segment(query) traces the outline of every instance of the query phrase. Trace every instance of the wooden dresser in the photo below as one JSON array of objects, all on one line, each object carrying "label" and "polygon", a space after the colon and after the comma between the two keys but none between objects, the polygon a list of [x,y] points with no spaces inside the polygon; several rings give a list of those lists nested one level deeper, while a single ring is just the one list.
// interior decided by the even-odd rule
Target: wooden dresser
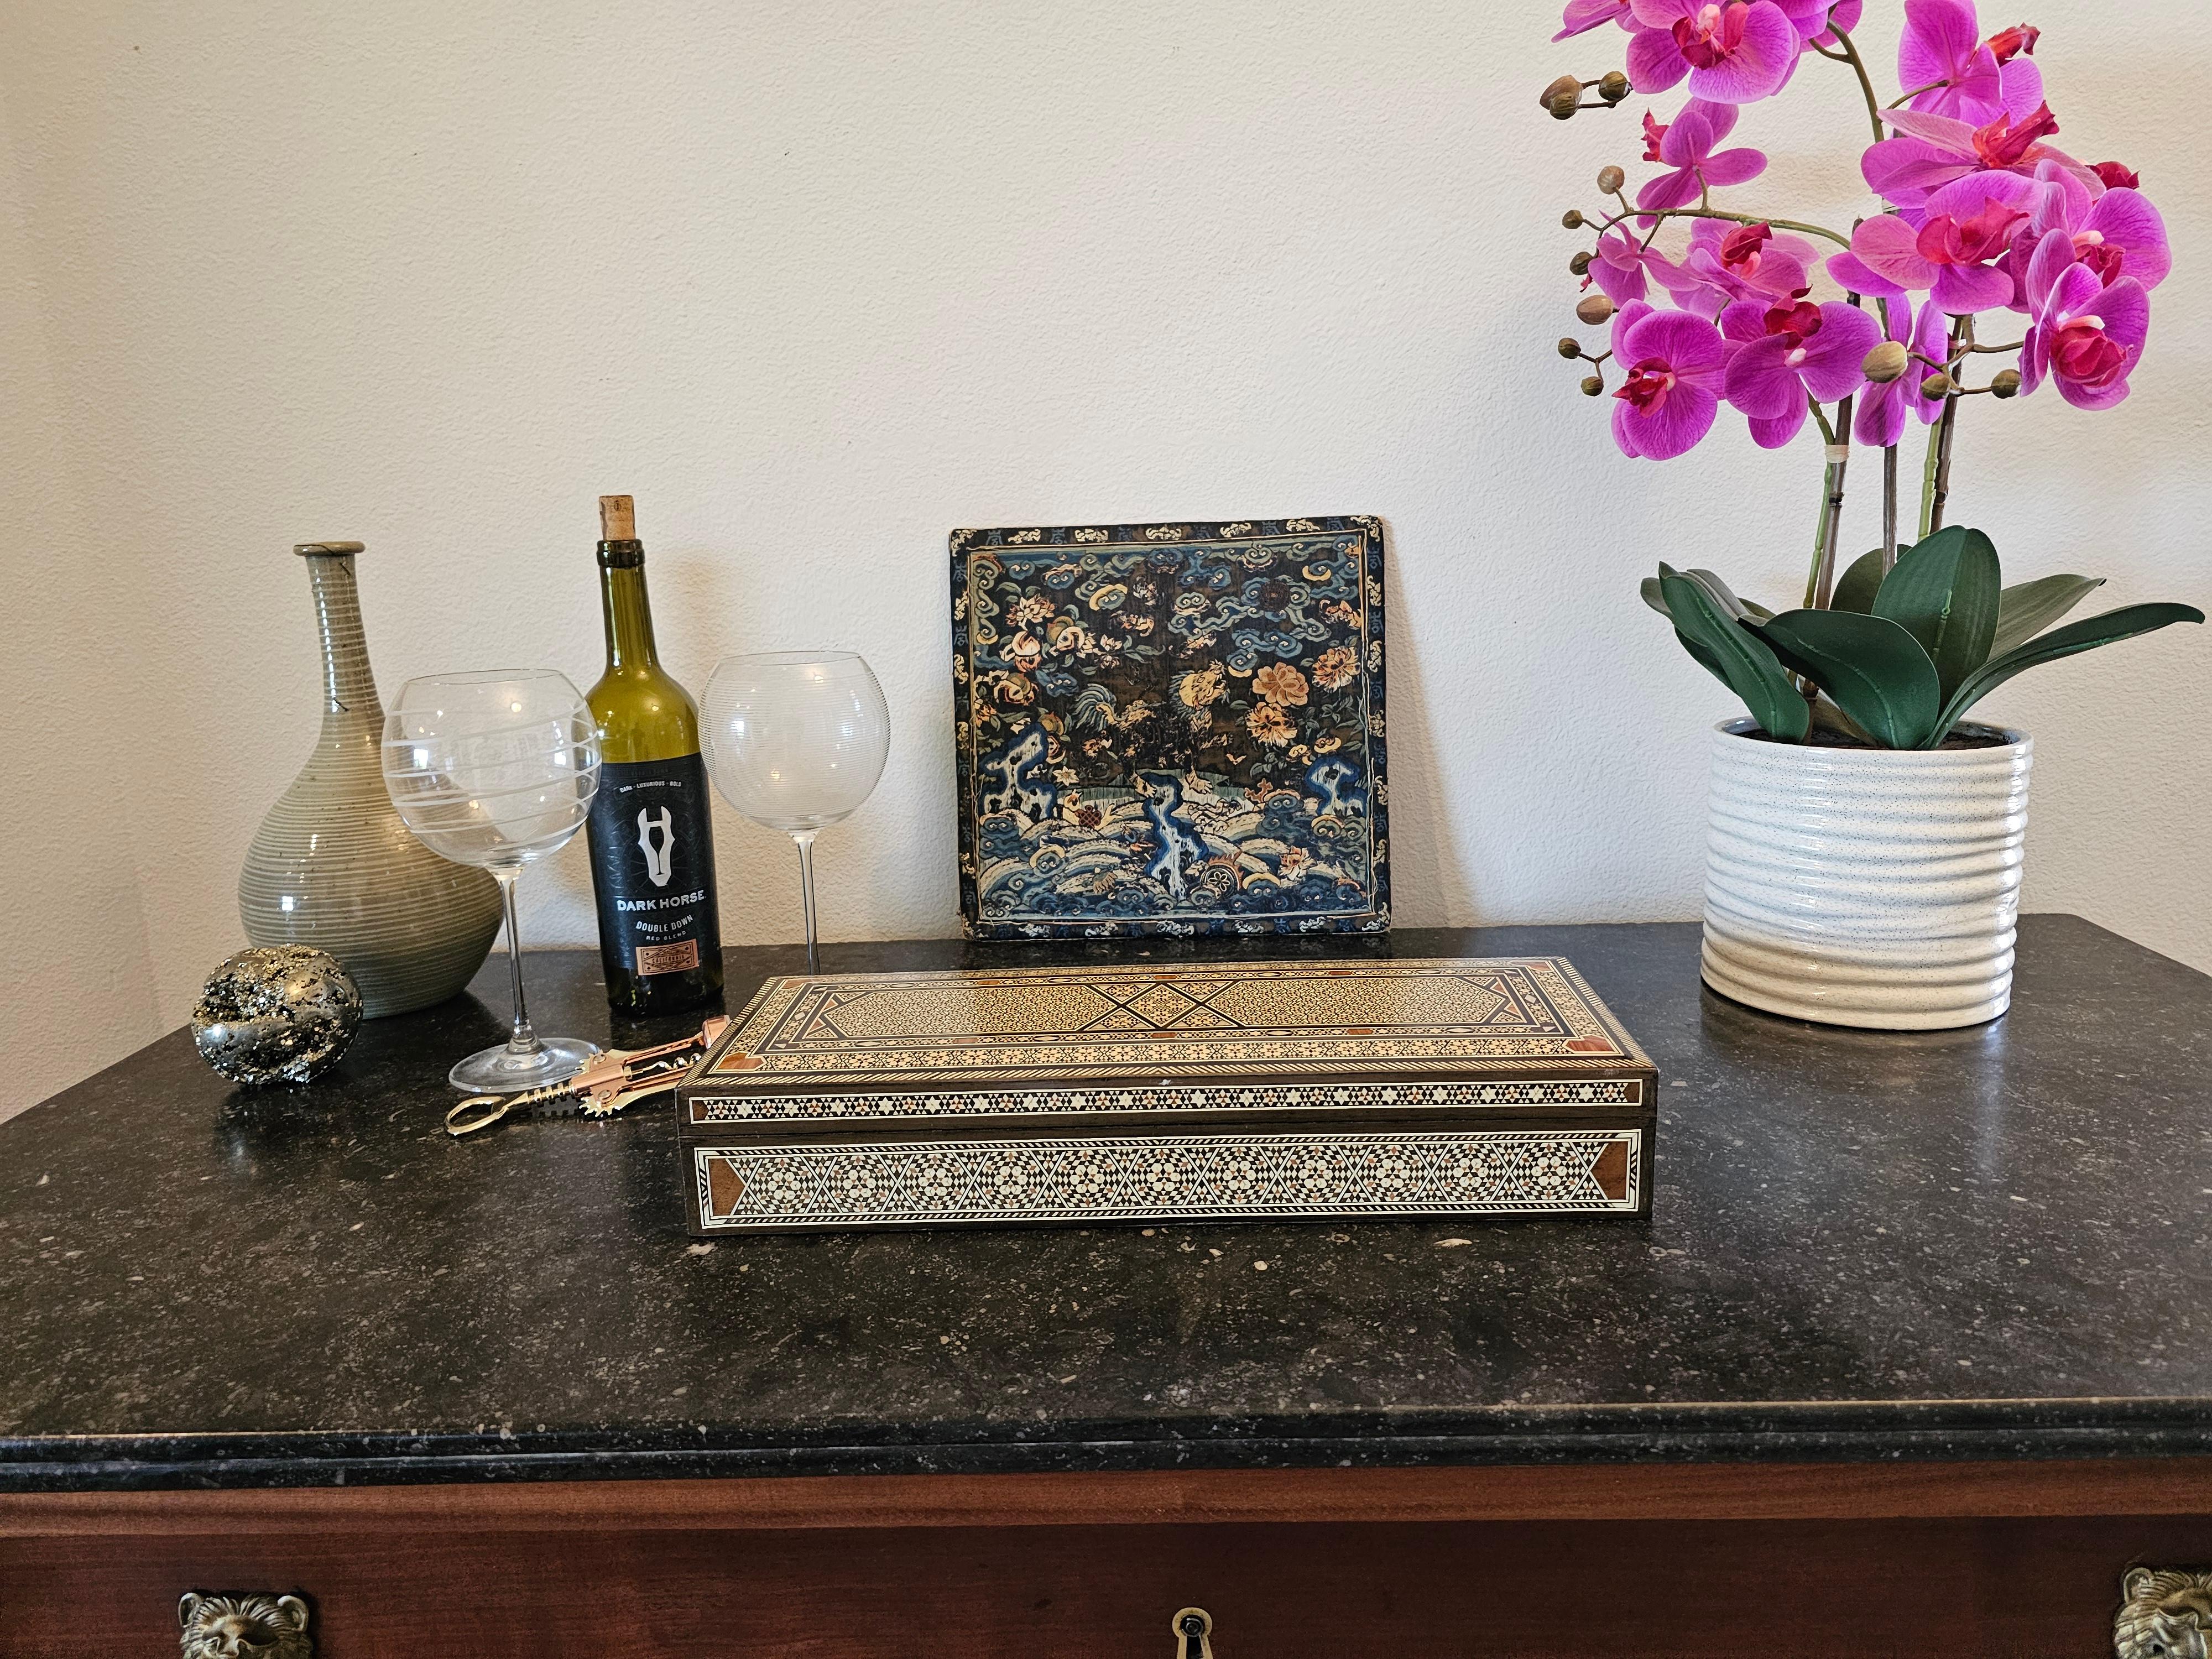
[{"label": "wooden dresser", "polygon": [[[1669,925],[1400,933],[1401,955],[1566,954],[1653,1054],[1662,1075],[1654,1215],[1636,1219],[685,1237],[670,1117],[515,1124],[458,1144],[440,1130],[450,1058],[499,1034],[501,993],[367,1027],[338,1072],[309,1091],[234,1095],[176,1034],[0,1127],[0,1656],[175,1654],[182,1595],[292,1596],[323,1659],[431,1656],[1173,1656],[1177,1613],[1202,1607],[1218,1659],[1363,1655],[2087,1656],[2108,1652],[2129,1568],[2212,1568],[2212,981],[2073,918],[2027,919],[2014,1013],[1979,1030],[1891,1037],[1771,1020],[1699,991],[1695,927]],[[532,1006],[544,1028],[609,1035],[592,953],[561,951],[533,961]],[[838,969],[986,961],[948,943],[832,947]],[[732,1002],[795,952],[732,952]]]}]

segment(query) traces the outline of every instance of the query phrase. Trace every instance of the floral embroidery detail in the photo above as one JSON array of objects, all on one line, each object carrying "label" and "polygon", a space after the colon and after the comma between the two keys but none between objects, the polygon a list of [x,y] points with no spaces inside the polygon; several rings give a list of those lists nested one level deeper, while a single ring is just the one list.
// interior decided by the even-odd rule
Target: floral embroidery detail
[{"label": "floral embroidery detail", "polygon": [[1296,736],[1296,728],[1278,706],[1271,702],[1262,702],[1254,708],[1247,718],[1246,726],[1252,736],[1264,744],[1277,746],[1286,744]]},{"label": "floral embroidery detail", "polygon": [[1303,706],[1308,702],[1308,682],[1297,669],[1285,663],[1260,668],[1253,677],[1253,690],[1270,703],[1284,706]]},{"label": "floral embroidery detail", "polygon": [[1322,653],[1314,664],[1314,682],[1324,690],[1337,690],[1350,684],[1358,672],[1358,659],[1351,647],[1337,645]]}]

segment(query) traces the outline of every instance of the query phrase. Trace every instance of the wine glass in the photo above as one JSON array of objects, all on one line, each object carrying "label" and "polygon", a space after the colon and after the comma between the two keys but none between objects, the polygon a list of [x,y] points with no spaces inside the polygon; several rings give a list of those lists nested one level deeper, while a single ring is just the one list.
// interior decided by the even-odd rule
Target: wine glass
[{"label": "wine glass", "polygon": [[381,759],[387,791],[406,826],[431,850],[453,862],[489,870],[500,884],[504,904],[514,1001],[512,1036],[506,1044],[474,1053],[453,1065],[448,1078],[455,1086],[472,1093],[507,1094],[562,1081],[600,1051],[591,1041],[537,1036],[526,1012],[515,887],[523,866],[558,850],[582,827],[597,787],[601,759],[592,716],[572,683],[555,671],[489,671],[415,678],[404,685],[386,721]]},{"label": "wine glass", "polygon": [[718,664],[708,681],[702,704],[702,732],[710,770],[721,795],[749,819],[791,835],[799,851],[808,973],[819,972],[811,848],[818,830],[847,817],[867,799],[881,775],[890,743],[888,709],[882,690],[864,659],[845,652],[777,652],[729,657]]}]

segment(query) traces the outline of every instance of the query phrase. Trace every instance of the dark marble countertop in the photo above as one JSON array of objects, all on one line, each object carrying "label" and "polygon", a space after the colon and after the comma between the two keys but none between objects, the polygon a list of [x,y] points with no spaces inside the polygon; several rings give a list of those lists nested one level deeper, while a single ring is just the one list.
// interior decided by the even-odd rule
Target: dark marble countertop
[{"label": "dark marble countertop", "polygon": [[[1990,1027],[1923,1036],[1812,1028],[1753,1013],[1700,990],[1693,925],[1400,932],[1395,955],[1565,953],[1655,1055],[1662,1078],[1653,1218],[949,1231],[688,1239],[672,1115],[520,1123],[459,1143],[441,1132],[450,1060],[501,1035],[504,968],[495,958],[471,998],[368,1027],[337,1073],[310,1090],[234,1094],[176,1034],[0,1127],[0,1490],[721,1474],[1682,1459],[1859,1460],[2212,1453],[2212,980],[2072,917],[2026,921],[2014,1012]],[[554,952],[530,963],[540,1029],[609,1036],[594,953]],[[961,945],[831,946],[828,965],[845,970],[960,961]],[[732,1004],[795,952],[732,952]]]}]

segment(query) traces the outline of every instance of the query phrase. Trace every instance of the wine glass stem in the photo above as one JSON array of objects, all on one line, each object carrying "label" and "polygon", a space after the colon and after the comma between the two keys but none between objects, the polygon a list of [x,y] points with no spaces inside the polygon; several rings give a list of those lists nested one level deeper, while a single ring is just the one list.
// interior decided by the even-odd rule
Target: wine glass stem
[{"label": "wine glass stem", "polygon": [[810,830],[793,834],[799,854],[807,972],[811,975],[819,973],[816,903],[811,858],[815,832]]},{"label": "wine glass stem", "polygon": [[500,884],[504,908],[513,994],[513,1024],[507,1051],[510,1054],[523,1055],[537,1053],[540,1046],[526,1011],[517,897],[520,868],[495,866],[492,872]]}]

